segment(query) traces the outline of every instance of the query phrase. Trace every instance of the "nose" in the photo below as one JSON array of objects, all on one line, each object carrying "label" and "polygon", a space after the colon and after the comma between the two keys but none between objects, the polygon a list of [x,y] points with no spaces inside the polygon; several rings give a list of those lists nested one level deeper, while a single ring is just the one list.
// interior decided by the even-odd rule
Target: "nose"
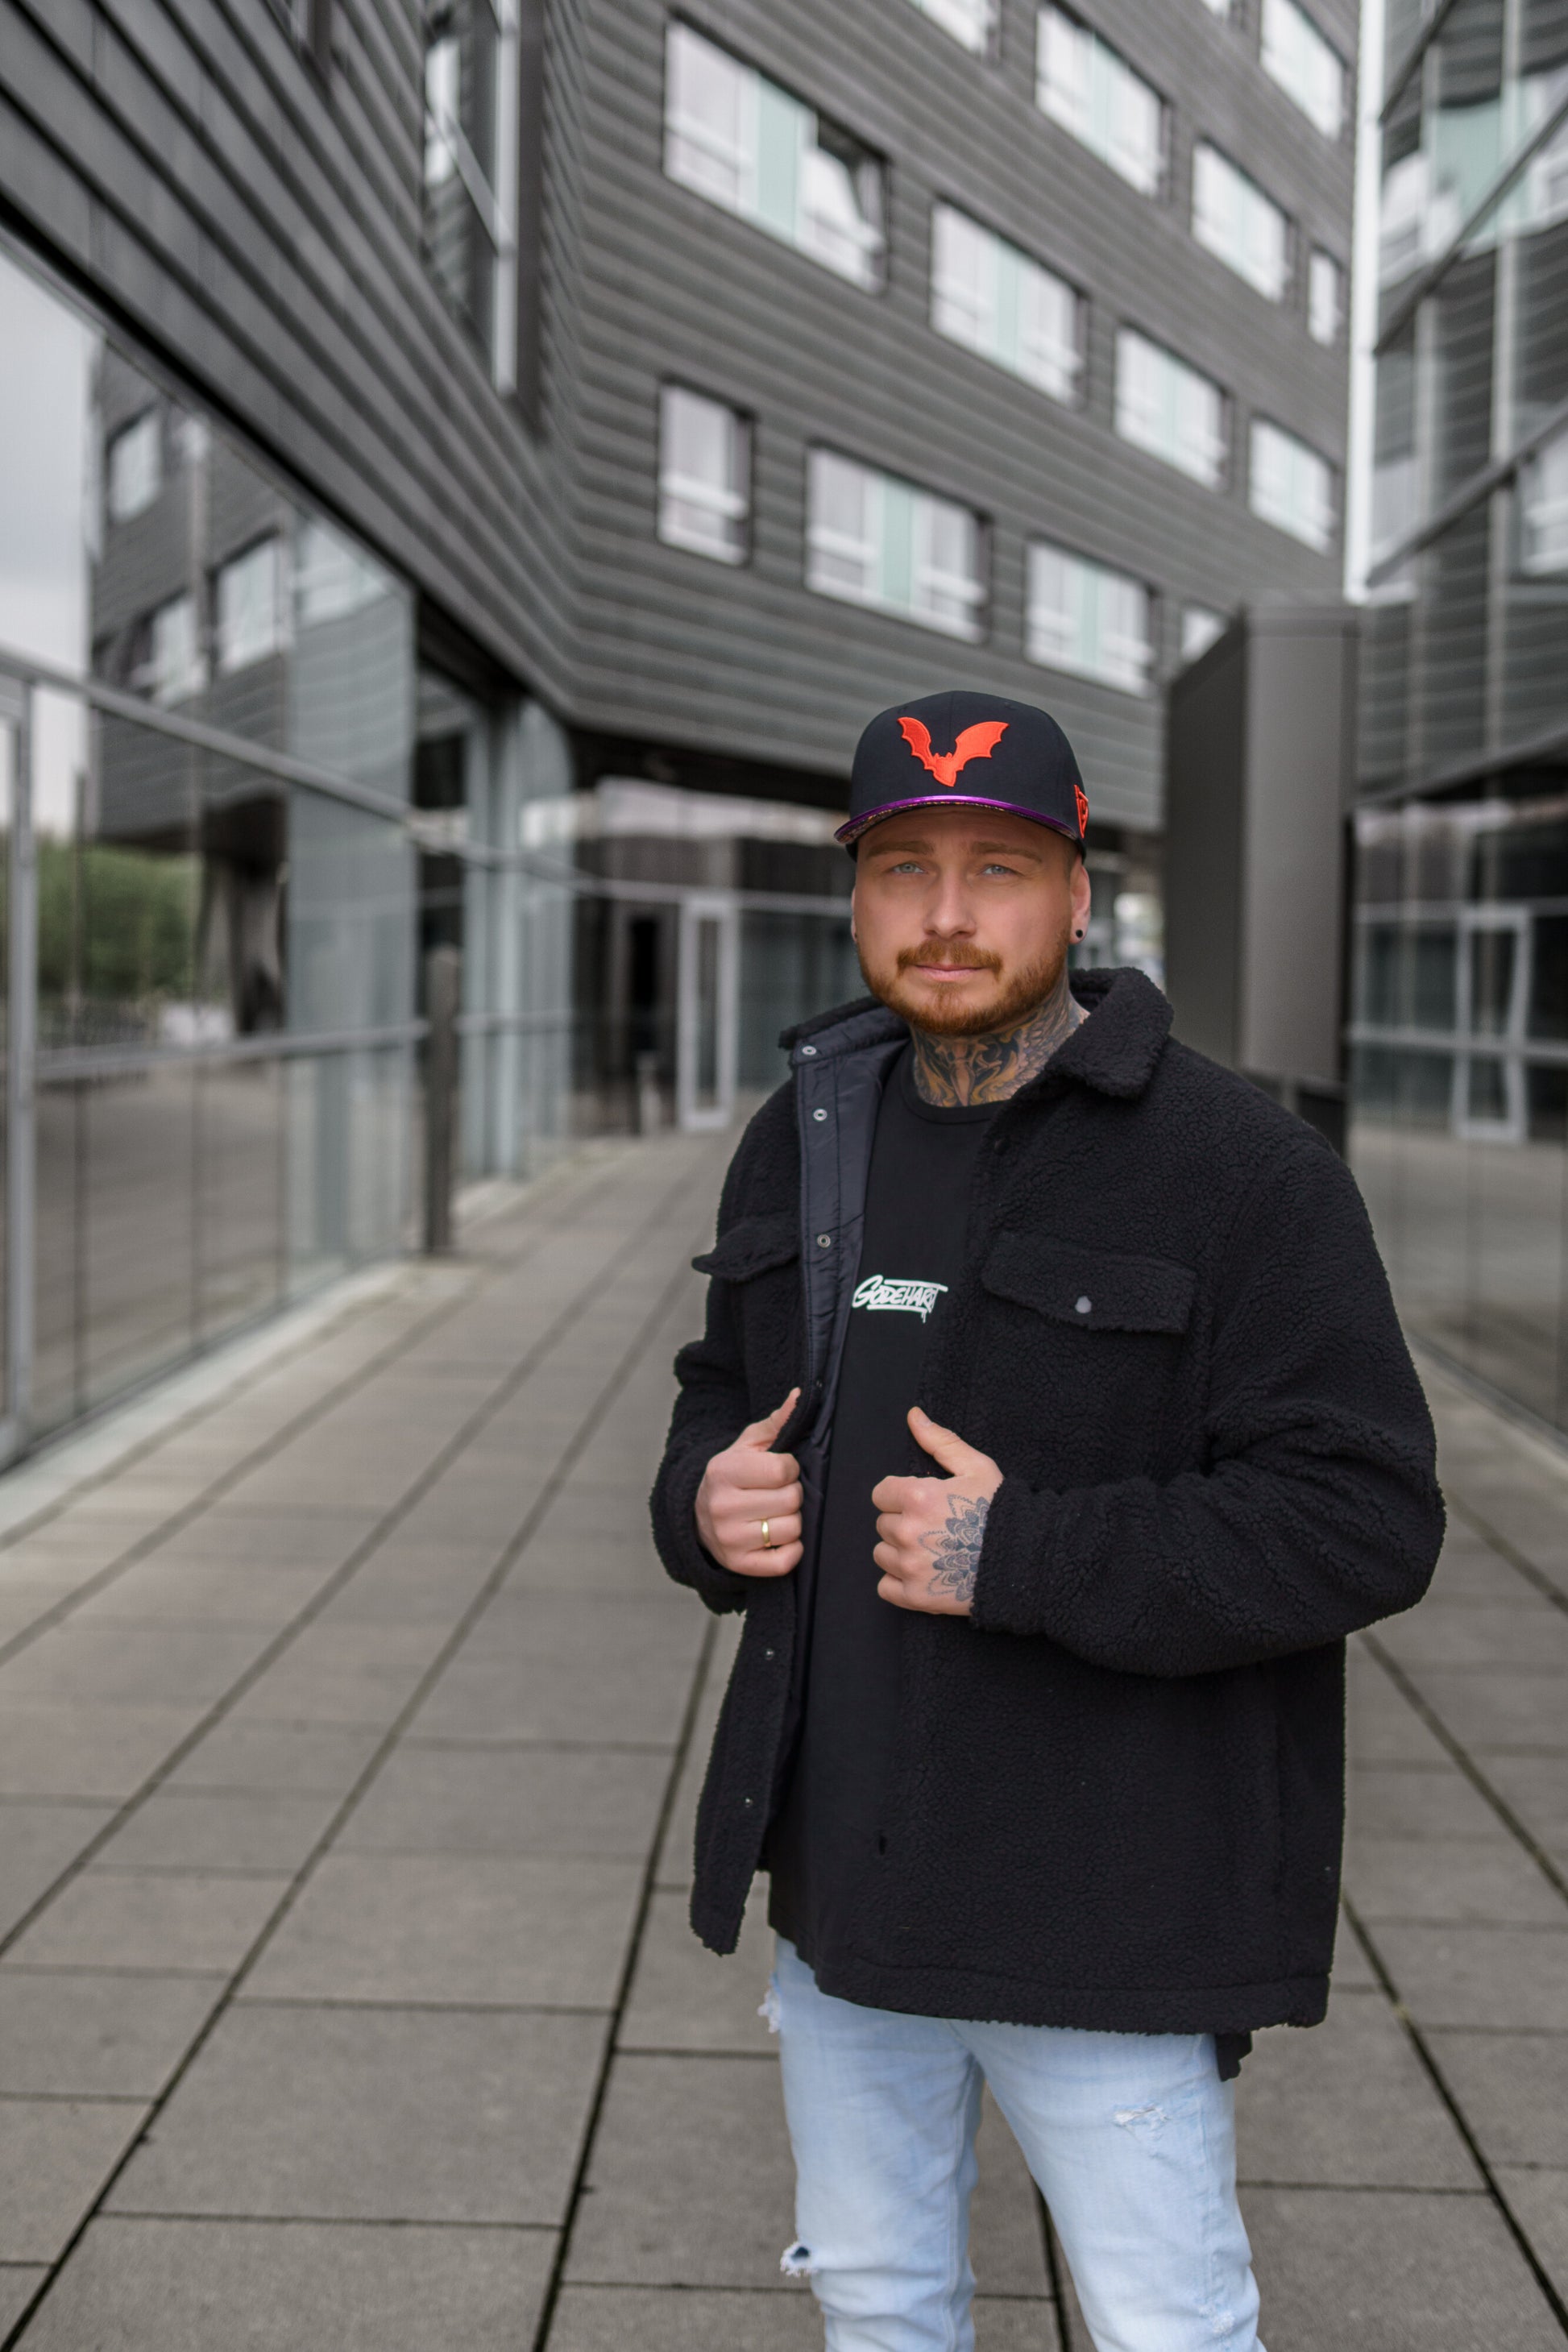
[{"label": "nose", "polygon": [[926,909],[925,923],[927,934],[939,939],[966,937],[973,932],[974,926],[963,877],[955,874],[942,874],[939,878]]}]

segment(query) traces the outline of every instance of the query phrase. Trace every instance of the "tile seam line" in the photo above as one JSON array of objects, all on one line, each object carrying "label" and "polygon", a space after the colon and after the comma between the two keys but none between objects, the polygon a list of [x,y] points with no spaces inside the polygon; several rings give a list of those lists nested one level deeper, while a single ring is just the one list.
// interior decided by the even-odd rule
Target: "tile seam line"
[{"label": "tile seam line", "polygon": [[[634,1244],[651,1219],[646,1219],[559,1315],[439,1452],[401,1498],[377,1522],[300,1612],[273,1639],[112,1814],[68,1866],[0,1938],[0,1963],[56,1894],[89,1865],[105,1845],[258,1680],[279,1660],[300,1633],[313,1624],[470,1442],[505,1405],[546,1359],[557,1335],[581,1300]],[[301,1425],[317,1416],[300,1415]],[[10,1654],[0,1649],[0,1664]]]},{"label": "tile seam line", "polygon": [[1370,1929],[1362,1921],[1350,1898],[1341,1898],[1357,1939],[1418,2060],[1447,2113],[1496,2209],[1563,2334],[1568,2338],[1568,2308],[1508,2200],[1491,2164],[1486,2157],[1461,2105],[1429,2046],[1427,2037],[1403,2000]]},{"label": "tile seam line", "polygon": [[[404,1726],[412,1719],[471,1627],[477,1623],[605,1411],[629,1376],[636,1360],[674,1304],[687,1277],[683,1263],[642,1323],[572,1437],[563,1445],[558,1462],[478,1595],[423,1675],[337,1811],[315,1849],[265,1925],[155,2101],[151,2103],[145,2121],[115,2161],[31,2297],[0,2343],[0,2352],[13,2352],[50,2293],[55,2283],[141,2144],[235,2002],[235,1998],[343,1822],[347,1821],[395,1747]],[[622,1260],[662,1221],[673,1201],[690,1184],[691,1169],[684,1167],[669,1186],[660,1192],[656,1205],[637,1225],[577,1297],[591,1295],[610,1280]],[[128,1815],[210,1726],[205,1719],[125,1810]],[[573,1307],[566,1307],[528,1353],[525,1367],[543,1360],[556,1331],[566,1327]],[[693,1680],[683,1728],[689,1728],[714,1634],[709,1627]],[[435,1465],[396,1512],[388,1516],[388,1526],[395,1525],[438,1475]],[[529,1374],[521,1366],[502,1384],[495,1411]],[[344,1584],[363,1562],[355,1556],[333,1581]],[[646,1911],[646,1890],[634,1929],[633,1958]],[[679,1766],[671,1766],[665,1807],[671,1803]],[[212,1720],[221,1720],[239,1691],[213,1711]],[[454,1459],[462,1447],[454,1440],[450,1450]],[[606,2050],[613,2041],[613,2032],[606,2035]],[[661,1809],[660,1833],[666,1814]],[[478,1412],[472,1420],[483,1426]]]},{"label": "tile seam line", "polygon": [[[0,1666],[24,1652],[37,1637],[66,1622],[77,1608],[110,1588],[121,1574],[153,1556],[173,1536],[193,1525],[251,1471],[261,1467],[322,1417],[342,1404],[471,1301],[482,1286],[483,1265],[468,1269],[468,1281],[310,1406],[300,1410],[268,1439],[204,1488],[188,1505],[174,1512],[19,1633],[0,1643]],[[336,1327],[331,1326],[258,1370],[251,1381],[237,1382],[205,1408],[197,1408],[112,1469],[85,1482],[73,1493],[89,1493],[110,1485],[121,1471],[152,1456],[165,1438],[178,1436],[245,1393],[273,1370],[288,1367],[328,1338],[334,1328],[352,1328],[352,1312]],[[569,1200],[561,1203],[562,1216],[552,1220],[508,1265],[509,1271],[544,1247],[573,1205]],[[25,1527],[27,1535],[63,1515],[74,1496],[68,1496]]]},{"label": "tile seam line", "polygon": [[1445,1499],[1450,1510],[1505,1559],[1537,1592],[1559,1612],[1568,1616],[1568,1596],[1479,1510],[1460,1495],[1446,1492]]},{"label": "tile seam line", "polygon": [[[1568,1904],[1568,1880],[1507,1801],[1493,1785],[1397,1660],[1370,1629],[1363,1629],[1360,1639],[1367,1654],[1374,1659],[1413,1711],[1437,1740],[1521,1850],[1564,1904]],[[1483,1845],[1488,1841],[1471,1840]]]}]

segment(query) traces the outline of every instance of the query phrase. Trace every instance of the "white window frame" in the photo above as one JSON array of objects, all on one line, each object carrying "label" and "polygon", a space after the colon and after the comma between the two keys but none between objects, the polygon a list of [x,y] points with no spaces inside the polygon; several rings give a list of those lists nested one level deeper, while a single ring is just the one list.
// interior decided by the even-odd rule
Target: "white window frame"
[{"label": "white window frame", "polygon": [[[1329,461],[1301,438],[1266,418],[1254,418],[1251,425],[1248,465],[1248,504],[1251,513],[1319,552],[1328,552],[1333,547],[1337,520],[1333,487],[1333,469]],[[1285,467],[1292,486],[1284,497],[1275,498],[1269,478],[1276,459]],[[1309,509],[1313,501],[1297,493],[1302,481],[1316,480],[1321,490],[1315,520]]]},{"label": "white window frame", "polygon": [[136,683],[158,707],[170,708],[201,692],[208,681],[197,598],[187,589],[160,604],[148,616],[147,660]]},{"label": "white window frame", "polygon": [[912,0],[912,5],[962,47],[975,55],[984,57],[991,53],[995,35],[997,17],[997,0]]},{"label": "white window frame", "polygon": [[[972,350],[1066,405],[1081,400],[1084,362],[1084,298],[1073,285],[956,206],[938,199],[931,213],[931,323],[938,333]],[[1067,341],[1027,322],[1027,310],[1063,299],[1072,320]],[[973,277],[962,266],[965,253],[974,265]]]},{"label": "white window frame", "polygon": [[1260,58],[1263,69],[1329,142],[1338,142],[1344,127],[1349,76],[1345,60],[1299,0],[1263,0]]},{"label": "white window frame", "polygon": [[[1154,597],[1146,583],[1050,541],[1034,539],[1027,548],[1026,656],[1034,664],[1089,678],[1115,690],[1142,697],[1150,692],[1155,667]],[[1068,606],[1046,606],[1037,594],[1037,583],[1047,562],[1056,566],[1068,592]],[[1118,625],[1113,608],[1117,600],[1136,601],[1142,618],[1142,632],[1135,634]]]},{"label": "white window frame", "polygon": [[[126,523],[150,509],[156,501],[163,487],[162,422],[156,404],[147,406],[114,432],[106,446],[105,504],[108,520],[114,524]],[[140,472],[134,495],[129,495],[123,478],[133,454]]]},{"label": "white window frame", "polygon": [[[1064,128],[1141,194],[1154,199],[1163,193],[1168,166],[1169,110],[1166,99],[1118,52],[1071,13],[1046,0],[1037,13],[1036,104],[1038,110]],[[1154,122],[1153,148],[1128,136],[1128,109],[1136,113],[1152,108]]]},{"label": "white window frame", "polygon": [[[667,28],[663,169],[667,177],[811,258],[830,272],[871,292],[881,285],[887,239],[881,204],[875,221],[864,216],[852,190],[847,208],[841,201],[848,168],[823,139],[823,129],[838,131],[816,108],[678,18]],[[725,138],[699,112],[688,110],[683,94],[689,72],[700,66],[733,78],[734,136]],[[777,186],[769,186],[763,167],[764,150],[786,166]],[[868,146],[863,153],[885,188],[885,166]],[[841,135],[862,147],[856,134],[844,128]]]},{"label": "white window frame", "polygon": [[[752,426],[750,416],[729,403],[683,383],[667,383],[660,386],[658,531],[661,542],[731,566],[743,564],[749,556],[748,530],[751,513],[750,477]],[[679,400],[709,409],[724,417],[738,457],[739,482],[730,486],[674,470],[667,454],[672,404]],[[685,530],[669,509],[669,501],[703,510],[741,527],[734,543],[719,542]]]},{"label": "white window frame", "polygon": [[491,380],[498,391],[508,395],[517,389],[519,197],[521,173],[521,24],[519,0],[474,0],[474,5],[489,10],[496,29],[496,164],[493,184],[466,137],[459,118],[460,95],[455,75],[431,72],[432,60],[445,48],[457,57],[457,36],[450,35],[426,47],[424,89],[425,188],[441,185],[453,175],[459,177],[490,247]]},{"label": "white window frame", "polygon": [[[986,595],[984,526],[981,516],[961,503],[830,448],[814,446],[807,454],[806,585],[811,591],[974,643],[983,637]],[[862,532],[857,536],[821,520],[817,512],[820,488],[831,465],[855,476],[864,517]],[[941,562],[934,542],[940,523],[947,514],[963,518],[972,530],[976,562],[973,577],[954,572]],[[910,598],[889,595],[883,585],[891,540],[904,527],[909,532]],[[860,587],[830,576],[820,567],[824,562],[858,569],[862,578]]]},{"label": "white window frame", "polygon": [[[1229,460],[1229,404],[1226,393],[1215,381],[1137,329],[1123,326],[1117,335],[1115,425],[1119,436],[1214,491],[1225,488]],[[1194,422],[1194,410],[1213,406],[1213,426],[1203,427]]]},{"label": "white window frame", "polygon": [[1291,230],[1288,215],[1258,184],[1211,142],[1199,139],[1194,150],[1192,229],[1194,240],[1270,301],[1282,303],[1289,287]]},{"label": "white window frame", "polygon": [[[1323,247],[1313,247],[1309,258],[1308,278],[1308,308],[1309,331],[1312,341],[1324,348],[1332,349],[1339,345],[1345,326],[1345,274],[1342,264]],[[1327,288],[1326,299],[1321,289]]]},{"label": "white window frame", "polygon": [[[230,677],[287,650],[284,541],[277,532],[251,542],[216,568],[214,576],[215,669],[219,677]],[[270,622],[265,634],[236,646],[236,614],[225,611],[229,587],[241,567],[256,564],[264,557],[270,574]]]}]

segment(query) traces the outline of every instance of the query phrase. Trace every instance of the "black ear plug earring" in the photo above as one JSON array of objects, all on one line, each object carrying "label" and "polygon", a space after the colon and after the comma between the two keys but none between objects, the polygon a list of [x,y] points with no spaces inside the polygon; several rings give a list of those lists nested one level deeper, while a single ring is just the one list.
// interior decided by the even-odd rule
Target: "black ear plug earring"
[{"label": "black ear plug earring", "polygon": [[1085,935],[1083,929],[1078,929],[1074,930],[1073,936],[1076,940],[1081,940]]}]

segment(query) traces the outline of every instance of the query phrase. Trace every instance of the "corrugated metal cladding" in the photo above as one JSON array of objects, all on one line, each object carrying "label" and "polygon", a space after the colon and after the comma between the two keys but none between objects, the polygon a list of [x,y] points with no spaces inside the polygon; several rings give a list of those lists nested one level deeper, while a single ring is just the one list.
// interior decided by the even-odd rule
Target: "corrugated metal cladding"
[{"label": "corrugated metal cladding", "polygon": [[[1173,663],[1183,605],[1333,596],[1341,567],[1255,518],[1247,508],[1247,425],[1255,415],[1279,422],[1342,468],[1347,359],[1308,336],[1303,280],[1311,245],[1350,259],[1352,133],[1330,145],[1259,67],[1258,0],[1236,0],[1230,23],[1196,0],[1080,0],[1078,9],[1170,102],[1173,144],[1165,194],[1146,200],[1034,106],[1034,0],[1003,0],[994,56],[973,58],[907,0],[683,0],[682,16],[859,135],[889,163],[889,261],[883,289],[866,293],[663,175],[664,0],[528,0],[543,12],[537,236],[522,275],[537,284],[537,410],[492,392],[479,352],[442,308],[419,257],[421,32],[418,0],[335,0],[324,76],[291,43],[267,0],[0,0],[0,190],[13,225],[185,372],[569,723],[621,744],[797,772],[790,788],[835,798],[858,726],[875,707],[952,681],[1047,701],[1075,737],[1099,816],[1147,826],[1158,821],[1158,703],[1045,670],[1023,659],[1025,543],[1041,535],[1146,580],[1158,593],[1163,667]],[[805,589],[805,453],[820,441],[963,500],[988,518],[990,599],[984,643],[971,646]],[[1072,411],[934,333],[928,322],[931,205],[949,197],[1081,286],[1090,299],[1086,398]],[[730,400],[754,418],[752,560],[730,569],[655,538],[658,387],[671,377]],[[1129,447],[1112,430],[1113,338],[1125,322],[1193,360],[1232,395],[1230,483],[1215,494]],[[1193,146],[1208,137],[1266,188],[1296,223],[1297,283],[1275,306],[1195,244],[1190,232]],[[1311,11],[1348,60],[1355,55],[1354,0],[1310,0]]]}]

